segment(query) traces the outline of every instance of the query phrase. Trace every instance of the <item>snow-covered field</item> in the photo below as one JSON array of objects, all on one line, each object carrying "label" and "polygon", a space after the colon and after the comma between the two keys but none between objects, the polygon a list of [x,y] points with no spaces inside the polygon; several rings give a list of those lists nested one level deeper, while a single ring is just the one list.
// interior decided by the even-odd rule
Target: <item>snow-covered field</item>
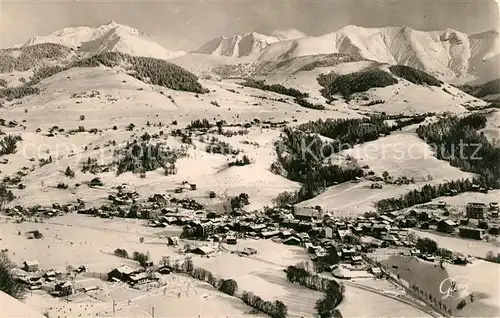
[{"label": "snow-covered field", "polygon": [[380,176],[386,171],[395,179],[402,177],[413,178],[416,183],[400,186],[384,184],[382,189],[371,189],[372,182],[366,181],[345,183],[330,187],[319,195],[309,200],[301,202],[298,206],[313,206],[320,205],[325,210],[335,212],[335,216],[353,216],[375,210],[374,203],[382,199],[401,196],[413,189],[417,189],[426,184],[438,184],[456,179],[472,177],[472,174],[462,172],[445,161],[439,160],[434,156],[434,152],[430,146],[420,139],[412,131],[401,131],[373,141],[358,145],[351,149],[346,150],[338,156],[332,157],[332,164],[338,164],[339,159],[348,155],[360,166],[368,165],[370,169]]}]

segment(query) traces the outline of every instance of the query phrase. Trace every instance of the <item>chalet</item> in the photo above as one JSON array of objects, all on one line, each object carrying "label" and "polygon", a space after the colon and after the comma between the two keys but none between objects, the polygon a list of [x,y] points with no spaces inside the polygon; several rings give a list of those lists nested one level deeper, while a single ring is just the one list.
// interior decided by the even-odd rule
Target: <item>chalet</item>
[{"label": "chalet", "polygon": [[422,222],[430,220],[429,219],[429,213],[426,211],[420,211],[418,214],[418,220]]},{"label": "chalet", "polygon": [[485,229],[488,229],[489,226],[487,221],[485,220],[479,220],[477,226],[477,228],[483,229],[487,230]]},{"label": "chalet", "polygon": [[437,202],[436,206],[441,209],[447,208],[445,207],[447,206],[446,202],[442,201],[438,201],[440,202]]},{"label": "chalet", "polygon": [[302,207],[294,206],[293,210],[293,214],[296,219],[303,220],[309,220],[313,217],[318,216],[319,212],[316,208],[312,207]]},{"label": "chalet", "polygon": [[288,238],[287,238],[282,241],[283,244],[288,245],[293,245],[297,246],[301,244],[301,240],[298,238],[293,236]]},{"label": "chalet", "polygon": [[337,235],[341,240],[347,236],[352,234],[350,230],[344,230],[338,229],[337,231]]},{"label": "chalet", "polygon": [[489,210],[492,211],[499,211],[499,203],[497,202],[490,202],[489,205]]},{"label": "chalet", "polygon": [[28,272],[35,272],[39,270],[39,265],[38,261],[34,260],[29,260],[31,261],[25,261],[23,264],[23,269]]},{"label": "chalet", "polygon": [[280,234],[280,237],[283,239],[285,239],[292,236],[293,234],[293,230],[282,230]]},{"label": "chalet", "polygon": [[71,283],[67,281],[66,282],[62,282],[55,285],[53,295],[55,295],[61,297],[67,296],[72,294],[73,292],[73,287]]},{"label": "chalet", "polygon": [[482,240],[483,234],[484,234],[484,230],[482,229],[467,227],[459,227],[459,235],[462,237],[480,240]]},{"label": "chalet", "polygon": [[164,195],[160,194],[155,194],[147,200],[150,202],[153,202],[161,206],[167,205],[169,202],[169,201]]},{"label": "chalet", "polygon": [[236,245],[237,244],[237,240],[235,236],[227,236],[226,239],[226,244],[232,245]]},{"label": "chalet", "polygon": [[430,225],[429,222],[422,222],[420,226],[420,228],[424,230],[428,230]]},{"label": "chalet", "polygon": [[385,215],[381,215],[380,218],[383,221],[387,221],[389,224],[394,222],[394,220],[390,217]]},{"label": "chalet", "polygon": [[437,231],[444,233],[453,233],[456,225],[455,222],[452,221],[448,219],[449,220],[442,220],[437,223]]},{"label": "chalet", "polygon": [[306,242],[310,242],[310,238],[309,234],[305,233],[295,233],[294,236],[301,240],[301,241],[305,243]]},{"label": "chalet", "polygon": [[372,228],[372,233],[374,237],[378,237],[379,238],[384,235],[384,234],[388,232],[387,225],[381,223],[379,224],[374,224]]},{"label": "chalet", "polygon": [[168,266],[162,266],[158,268],[158,273],[165,275],[170,274],[172,272],[172,268]]},{"label": "chalet", "polygon": [[31,276],[33,277],[29,277],[24,281],[29,285],[29,289],[31,290],[34,290],[41,289],[43,284],[42,281],[41,277]]},{"label": "chalet", "polygon": [[488,231],[489,234],[495,235],[499,235],[500,233],[500,228],[497,226],[493,226],[495,227],[491,227]]},{"label": "chalet", "polygon": [[486,204],[482,203],[478,203],[470,202],[466,204],[466,214],[468,218],[480,219],[484,218],[484,215],[487,209],[487,208]]},{"label": "chalet", "polygon": [[155,219],[159,216],[159,212],[158,210],[146,209],[141,209],[140,214],[142,219],[146,219],[147,220],[151,219]]},{"label": "chalet", "polygon": [[328,226],[327,226],[323,228],[325,237],[328,238],[333,238],[333,235],[334,231],[332,227]]},{"label": "chalet", "polygon": [[355,253],[355,249],[353,248],[342,248],[341,251],[343,260],[344,259],[350,259]]},{"label": "chalet", "polygon": [[373,267],[369,269],[369,273],[370,271],[376,278],[380,278],[384,275],[383,274],[380,268],[378,267]]},{"label": "chalet", "polygon": [[193,253],[199,255],[209,255],[214,253],[215,251],[211,248],[207,246],[200,246],[196,248],[192,250],[191,249],[191,253]]},{"label": "chalet", "polygon": [[280,235],[280,231],[276,230],[267,230],[269,231],[264,231],[260,233],[260,236],[265,239],[268,239],[278,237]]},{"label": "chalet", "polygon": [[171,236],[173,237],[168,237],[167,240],[167,244],[170,246],[177,246],[179,242],[179,238],[175,236]]},{"label": "chalet", "polygon": [[359,256],[351,256],[351,264],[354,265],[361,265],[363,261],[362,257],[358,255]]},{"label": "chalet", "polygon": [[55,271],[50,271],[46,272],[43,276],[43,277],[45,280],[50,282],[55,281],[57,275]]},{"label": "chalet", "polygon": [[144,272],[140,272],[142,273],[138,273],[130,275],[129,280],[130,284],[135,285],[135,284],[139,284],[145,282],[148,278],[148,274]]},{"label": "chalet", "polygon": [[125,265],[123,265],[117,267],[110,272],[108,274],[108,281],[110,281],[117,280],[126,282],[130,281],[130,276],[137,272],[137,271]]}]

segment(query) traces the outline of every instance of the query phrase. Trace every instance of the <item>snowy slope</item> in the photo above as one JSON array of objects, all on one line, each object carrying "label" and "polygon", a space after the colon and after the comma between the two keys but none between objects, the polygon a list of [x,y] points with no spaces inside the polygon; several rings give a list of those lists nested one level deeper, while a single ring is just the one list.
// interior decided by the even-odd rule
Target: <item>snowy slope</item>
[{"label": "snowy slope", "polygon": [[54,43],[73,48],[79,48],[80,51],[93,53],[104,52],[121,52],[136,56],[155,57],[153,58],[167,59],[179,56],[185,54],[185,52],[173,52],[169,51],[157,43],[149,39],[145,33],[139,30],[112,21],[109,23],[96,28],[84,27],[65,28],[46,36],[38,36],[30,39],[22,46],[28,46],[43,43]]},{"label": "snowy slope", "polygon": [[241,35],[238,34],[228,37],[223,36],[214,38],[193,53],[197,53],[236,57],[242,57],[259,53],[269,45],[281,41],[282,37],[270,36],[263,35],[255,32],[251,32]]},{"label": "snowy slope", "polygon": [[282,60],[300,56],[320,54],[339,53],[353,55],[383,63],[408,65],[428,72],[443,79],[457,79],[470,80],[475,79],[488,80],[498,77],[498,62],[500,58],[500,48],[498,32],[492,31],[468,36],[468,35],[451,29],[427,32],[415,30],[405,27],[367,28],[355,26],[347,26],[337,31],[316,37],[307,37],[270,44],[262,53],[258,60]]},{"label": "snowy slope", "polygon": [[1,291],[0,292],[0,317],[9,318],[27,318],[25,317],[34,318],[42,318],[46,316],[33,309],[22,302]]}]

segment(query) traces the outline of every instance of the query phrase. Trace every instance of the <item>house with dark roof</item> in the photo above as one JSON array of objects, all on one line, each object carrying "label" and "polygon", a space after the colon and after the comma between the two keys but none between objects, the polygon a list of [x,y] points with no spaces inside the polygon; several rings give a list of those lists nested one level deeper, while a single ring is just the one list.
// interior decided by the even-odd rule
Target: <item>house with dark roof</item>
[{"label": "house with dark roof", "polygon": [[448,219],[446,220],[440,220],[437,224],[437,231],[444,233],[452,233],[455,231],[456,223]]}]

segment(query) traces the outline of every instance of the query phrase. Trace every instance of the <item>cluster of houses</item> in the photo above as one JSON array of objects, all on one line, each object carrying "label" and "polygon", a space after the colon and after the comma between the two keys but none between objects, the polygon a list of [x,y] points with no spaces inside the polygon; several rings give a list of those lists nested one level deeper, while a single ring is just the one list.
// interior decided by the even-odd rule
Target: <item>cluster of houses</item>
[{"label": "cluster of houses", "polygon": [[471,202],[466,204],[463,217],[453,220],[449,218],[440,217],[428,211],[423,210],[421,211],[413,209],[409,212],[413,225],[416,226],[418,222],[421,229],[429,229],[433,225],[437,231],[442,233],[453,234],[457,233],[461,237],[480,240],[483,239],[484,234],[488,233],[492,235],[496,235],[500,234],[500,223],[498,219],[499,209],[498,202],[492,202],[488,204],[482,203]]},{"label": "cluster of houses", "polygon": [[85,204],[82,200],[78,200],[76,204],[65,204],[53,203],[52,206],[46,207],[39,206],[25,207],[19,205],[12,207],[6,207],[4,213],[12,217],[28,217],[26,216],[35,217],[44,217],[48,218],[76,211],[81,211],[85,209]]},{"label": "cluster of houses", "polygon": [[[28,289],[33,290],[41,289],[45,286],[50,293],[50,294],[56,297],[63,297],[68,296],[74,293],[73,284],[68,280],[66,280],[62,272],[55,270],[42,271],[37,260],[29,260],[24,262],[22,268],[17,271],[16,274],[17,279],[28,287]],[[81,266],[75,271],[80,273],[86,270],[84,266]]]}]

